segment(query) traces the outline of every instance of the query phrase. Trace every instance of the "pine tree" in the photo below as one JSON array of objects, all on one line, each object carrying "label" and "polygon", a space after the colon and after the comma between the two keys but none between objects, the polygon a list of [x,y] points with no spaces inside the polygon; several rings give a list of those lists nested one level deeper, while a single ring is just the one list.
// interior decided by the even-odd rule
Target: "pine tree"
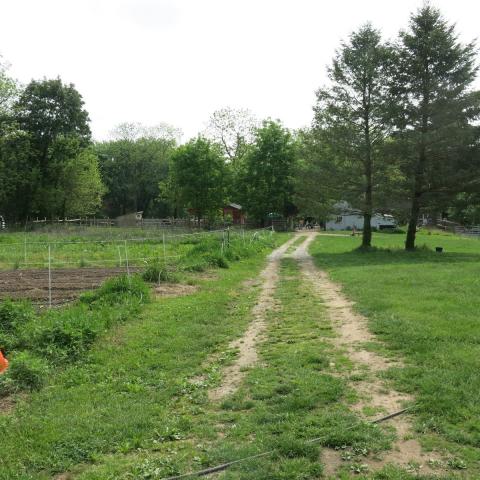
[{"label": "pine tree", "polygon": [[[382,44],[380,33],[368,23],[351,35],[348,43],[342,44],[333,61],[333,65],[329,70],[329,77],[332,83],[331,87],[318,90],[314,127],[322,132],[323,139],[331,145],[331,152],[335,159],[337,172],[344,171],[344,200],[348,200],[361,208],[364,219],[362,246],[370,247],[372,234],[371,221],[374,205],[374,184],[376,180],[379,150],[388,131],[388,124],[385,120],[385,112],[387,111],[388,87],[387,79],[388,71],[389,48]],[[338,175],[334,180],[339,188]]]},{"label": "pine tree", "polygon": [[473,43],[464,45],[459,42],[453,27],[447,24],[438,10],[427,4],[411,17],[409,30],[401,32],[396,54],[392,91],[396,98],[396,111],[391,111],[397,127],[396,137],[404,146],[403,169],[409,181],[411,207],[405,246],[407,250],[414,249],[417,225],[421,211],[431,205],[442,205],[461,190],[461,184],[471,176],[473,167],[471,151],[477,132],[472,122],[479,117],[480,94],[469,89],[476,76],[475,49]]}]

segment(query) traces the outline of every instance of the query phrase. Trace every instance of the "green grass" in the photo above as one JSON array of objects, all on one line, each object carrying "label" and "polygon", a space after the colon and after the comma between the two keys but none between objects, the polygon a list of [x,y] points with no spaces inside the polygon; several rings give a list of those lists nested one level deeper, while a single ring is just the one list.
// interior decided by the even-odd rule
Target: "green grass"
[{"label": "green grass", "polygon": [[[319,458],[322,445],[349,447],[354,458],[366,452],[381,451],[389,446],[390,436],[378,428],[360,421],[349,410],[347,404],[353,394],[344,381],[332,375],[329,366],[331,361],[339,362],[338,353],[333,350],[328,340],[333,334],[320,301],[301,283],[297,266],[291,259],[282,263],[282,277],[276,297],[281,303],[279,311],[271,314],[268,320],[267,342],[260,346],[261,363],[249,370],[242,386],[236,393],[219,404],[213,404],[208,400],[207,391],[221,380],[218,373],[222,364],[232,360],[232,352],[227,352],[198,360],[202,366],[196,369],[190,365],[190,379],[200,375],[195,383],[184,378],[183,384],[184,394],[177,396],[171,404],[154,441],[143,445],[126,455],[122,452],[101,457],[96,463],[79,470],[78,480],[96,480],[138,478],[160,479],[166,476],[197,470],[253,454],[273,449],[275,453],[268,457],[243,463],[224,473],[221,478],[236,479],[318,479],[323,467]],[[236,317],[239,333],[244,330],[246,317],[242,316],[241,322]],[[315,437],[322,437],[322,441],[312,444],[307,441]],[[186,333],[181,330],[178,341],[184,341]],[[244,308],[252,305],[251,301],[243,304]]]},{"label": "green grass", "polygon": [[[98,338],[76,363],[53,371],[45,387],[30,394],[24,402],[20,399],[13,413],[0,415],[0,433],[2,453],[0,457],[0,480],[46,479],[57,473],[73,469],[86,470],[92,463],[102,465],[114,457],[120,466],[145,451],[151,453],[161,449],[164,472],[174,471],[178,458],[165,450],[175,440],[188,437],[192,428],[194,411],[184,415],[175,408],[184,401],[191,402],[193,391],[188,379],[199,370],[209,355],[222,351],[231,339],[240,334],[248,320],[248,313],[256,297],[252,291],[242,292],[241,283],[259,271],[268,248],[268,244],[258,244],[256,251],[242,261],[233,264],[232,268],[218,270],[218,281],[198,281],[201,285],[200,291],[190,296],[158,300],[143,307],[142,311],[129,312],[122,324],[113,325]],[[286,235],[271,236],[272,245],[285,240]],[[100,478],[120,478],[116,476],[101,476]]]},{"label": "green grass", "polygon": [[[324,446],[341,448],[346,459],[340,479],[409,480],[426,478],[389,465],[379,472],[359,474],[364,456],[389,449],[393,435],[387,424],[377,428],[361,420],[348,409],[355,400],[353,371],[345,357],[328,342],[334,334],[321,301],[301,279],[297,264],[291,259],[282,260],[279,284],[275,294],[279,307],[268,314],[266,341],[259,345],[260,363],[247,371],[243,384],[235,394],[217,405],[208,400],[207,391],[218,384],[222,367],[234,359],[237,352],[227,349],[230,341],[244,333],[258,292],[244,280],[257,278],[269,248],[287,239],[287,235],[274,235],[271,244],[258,244],[248,255],[241,250],[247,246],[240,243],[224,256],[230,267],[216,270],[217,279],[193,279],[201,288],[190,296],[155,300],[113,324],[96,338],[79,361],[53,369],[48,384],[19,401],[13,413],[0,415],[0,480],[45,480],[68,470],[76,480],[162,479],[167,476],[197,470],[259,452],[275,450],[271,456],[242,463],[220,475],[225,479],[322,479],[321,451]],[[478,370],[476,314],[480,301],[475,295],[479,270],[475,241],[448,236],[420,235],[420,241],[432,248],[440,244],[446,251],[439,255],[426,248],[409,254],[399,250],[403,236],[375,234],[374,241],[382,250],[367,252],[355,250],[361,239],[346,237],[320,237],[311,247],[318,264],[343,284],[362,312],[369,315],[371,327],[385,343],[367,346],[393,356],[401,354],[408,361],[406,369],[390,371],[388,375],[398,388],[411,392],[418,398],[417,425],[422,443],[446,450],[451,473],[443,478],[479,478],[479,459],[474,427],[478,421],[478,381],[473,370]],[[189,262],[216,260],[207,246],[198,244]],[[455,298],[459,291],[464,292],[462,306]],[[9,316],[0,317],[0,323],[7,326]],[[320,436],[320,442],[307,442]]]},{"label": "green grass", "polygon": [[[48,268],[50,247],[50,262],[52,268],[117,267],[126,267],[127,263],[131,266],[144,267],[153,262],[166,263],[171,266],[176,265],[199,243],[215,244],[215,249],[218,255],[222,255],[222,243],[227,236],[221,231],[212,232],[202,231],[191,234],[180,234],[174,231],[165,231],[165,244],[162,232],[154,230],[128,229],[100,229],[92,227],[91,229],[83,229],[78,233],[58,231],[49,233],[0,233],[0,270],[32,268]],[[250,245],[255,231],[243,232],[231,229],[230,238],[233,245]],[[255,237],[261,239],[269,236],[270,232],[260,231]]]},{"label": "green grass", "polygon": [[[374,234],[375,249],[366,252],[357,250],[360,238],[319,237],[310,248],[318,266],[328,271],[333,279],[343,285],[345,293],[356,302],[356,308],[369,318],[371,330],[382,339],[389,354],[404,356],[406,367],[391,370],[388,375],[399,389],[413,394],[417,398],[416,427],[426,444],[443,449],[467,465],[468,478],[477,478],[480,474],[480,325],[479,321],[480,301],[480,241],[450,235],[432,235],[421,233],[418,237],[419,250],[405,253],[402,249],[404,235]],[[436,246],[443,247],[444,253],[435,253]]]},{"label": "green grass", "polygon": [[[276,295],[280,307],[269,315],[267,340],[259,346],[261,358],[260,363],[250,370],[243,385],[233,397],[225,400],[217,411],[211,413],[211,424],[218,425],[223,438],[211,448],[212,453],[211,463],[220,463],[264,451],[274,450],[273,454],[265,458],[250,461],[232,467],[221,477],[227,479],[262,479],[276,480],[296,478],[301,479],[317,479],[322,474],[321,447],[325,446],[343,448],[353,452],[376,453],[389,447],[391,436],[377,427],[361,421],[349,411],[348,404],[355,395],[345,381],[332,373],[330,365],[343,362],[329,341],[333,332],[321,302],[307,285],[302,282],[296,262],[291,259],[284,259],[281,265],[281,275]],[[321,438],[319,442],[309,443],[313,438]]]}]

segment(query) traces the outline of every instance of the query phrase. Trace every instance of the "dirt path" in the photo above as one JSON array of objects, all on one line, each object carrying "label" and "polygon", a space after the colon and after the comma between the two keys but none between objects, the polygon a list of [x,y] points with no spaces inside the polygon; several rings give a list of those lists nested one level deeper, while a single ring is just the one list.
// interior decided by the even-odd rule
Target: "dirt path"
[{"label": "dirt path", "polygon": [[[308,247],[317,234],[313,232],[308,234],[308,239],[298,247],[292,255],[299,263],[304,275],[324,301],[333,326],[338,335],[333,341],[334,345],[345,353],[363,375],[364,379],[353,384],[360,400],[352,407],[362,416],[365,407],[374,408],[380,412],[392,413],[400,410],[413,401],[412,397],[391,389],[379,378],[378,374],[394,365],[400,363],[391,361],[374,352],[365,349],[363,344],[377,340],[367,328],[367,319],[353,310],[353,304],[342,293],[340,287],[329,279],[327,274],[316,267],[311,256],[308,252]],[[390,420],[388,424],[396,428],[397,438],[391,451],[386,453],[379,461],[367,458],[365,462],[373,469],[378,469],[389,462],[409,467],[416,464],[422,473],[433,473],[428,464],[429,459],[439,460],[433,453],[424,454],[418,441],[413,438],[411,424],[407,415],[403,415]],[[342,462],[339,451],[325,449],[324,454],[324,461],[326,465],[326,475],[334,477]]]},{"label": "dirt path", "polygon": [[252,311],[252,315],[253,319],[242,337],[230,343],[229,348],[234,349],[238,349],[239,353],[233,364],[225,368],[222,374],[223,380],[221,386],[209,391],[209,399],[212,401],[218,401],[231,394],[237,389],[245,374],[244,369],[252,365],[256,362],[258,357],[256,347],[257,342],[262,340],[262,335],[266,327],[265,319],[267,312],[275,306],[274,297],[274,293],[278,277],[278,273],[280,260],[297,237],[296,235],[271,253],[268,257],[268,261],[267,265],[260,275],[261,288],[258,300]]}]

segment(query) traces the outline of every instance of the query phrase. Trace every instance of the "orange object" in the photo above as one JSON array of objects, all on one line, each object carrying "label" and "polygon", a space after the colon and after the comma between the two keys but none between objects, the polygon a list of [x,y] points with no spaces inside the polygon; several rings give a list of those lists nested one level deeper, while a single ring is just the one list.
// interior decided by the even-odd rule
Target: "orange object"
[{"label": "orange object", "polygon": [[0,374],[4,373],[7,369],[9,364],[8,360],[5,358],[0,349]]}]

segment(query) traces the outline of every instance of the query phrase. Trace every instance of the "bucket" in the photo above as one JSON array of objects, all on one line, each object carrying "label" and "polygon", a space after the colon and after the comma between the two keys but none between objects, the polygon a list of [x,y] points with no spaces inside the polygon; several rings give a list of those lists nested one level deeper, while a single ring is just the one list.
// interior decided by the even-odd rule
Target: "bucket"
[{"label": "bucket", "polygon": [[0,350],[0,374],[4,373],[7,369],[9,364],[7,359],[3,356],[2,352]]}]

